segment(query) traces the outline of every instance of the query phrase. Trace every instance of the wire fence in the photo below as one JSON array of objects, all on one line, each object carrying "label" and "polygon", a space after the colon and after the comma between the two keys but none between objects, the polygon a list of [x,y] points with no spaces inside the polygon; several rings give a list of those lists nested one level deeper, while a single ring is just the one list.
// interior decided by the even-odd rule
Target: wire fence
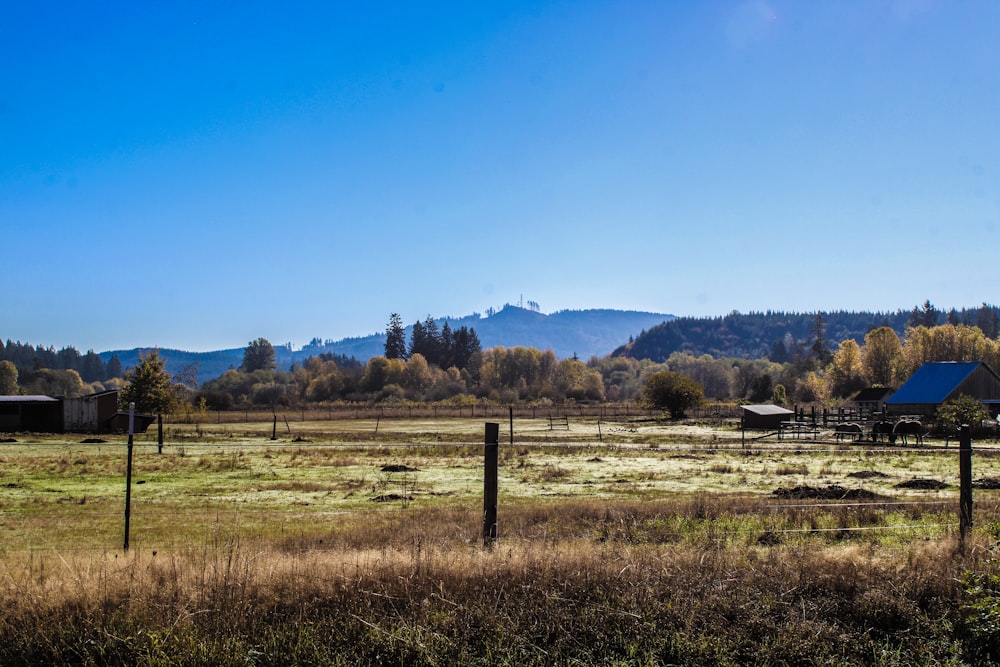
[{"label": "wire fence", "polygon": [[[343,524],[362,518],[402,526],[448,524],[451,539],[474,540],[480,527],[482,470],[478,466],[482,443],[422,443],[419,448],[454,458],[453,449],[466,448],[460,465],[450,462],[462,491],[451,496],[423,494],[417,478],[379,471],[380,456],[360,462],[367,475],[346,480],[341,466],[318,461],[269,466],[267,457],[325,450],[334,455],[354,451],[406,455],[409,446],[377,443],[202,443],[186,454],[169,445],[162,460],[146,452],[144,477],[157,479],[150,487],[174,489],[145,494],[138,490],[148,479],[138,479],[130,509],[135,541],[163,548],[182,548],[176,540],[212,545],[211,537],[221,530],[258,531],[285,539],[291,536],[327,532],[334,536]],[[688,539],[766,541],[782,535],[841,535],[878,532],[917,537],[947,534],[958,526],[958,498],[953,487],[949,491],[931,490],[929,499],[895,498],[852,500],[778,498],[736,487],[710,497],[669,499],[671,481],[663,480],[656,492],[640,492],[655,508],[637,514],[633,521],[657,523],[651,540],[665,542]],[[29,473],[19,472],[24,446],[12,453],[0,451],[0,552],[64,549],[96,550],[113,548],[120,538],[124,509],[123,447],[116,444],[52,444],[31,446],[48,482],[28,481]],[[518,443],[519,452],[602,452],[626,457],[650,452],[665,459],[715,453],[735,458],[767,453],[827,457],[878,458],[893,466],[910,465],[917,458],[955,456],[958,450],[939,447],[754,447],[749,451],[738,445],[659,445],[652,448],[594,444]],[[609,507],[633,501],[631,488],[616,494],[591,494],[586,486],[575,495],[558,496],[559,502],[604,504]],[[510,501],[521,511],[526,500],[509,487],[501,490],[501,504]],[[517,539],[551,539],[545,534],[520,525]],[[328,478],[305,478],[301,472],[312,465],[329,470]],[[977,503],[977,511],[996,516],[996,503]],[[608,530],[607,519],[594,514],[594,531]],[[121,487],[121,496],[106,490],[110,474]],[[169,465],[171,456],[189,459],[187,465]],[[684,518],[687,526],[673,531],[668,526]],[[982,450],[983,462],[992,460],[996,451]],[[203,475],[203,484],[190,483],[191,475]],[[104,491],[89,492],[89,484],[106,486]],[[513,471],[516,459],[503,464]],[[272,491],[283,494],[276,499],[267,495]],[[163,460],[158,470],[149,462]],[[79,454],[91,452],[95,462]],[[53,473],[64,466],[69,472]]]}]

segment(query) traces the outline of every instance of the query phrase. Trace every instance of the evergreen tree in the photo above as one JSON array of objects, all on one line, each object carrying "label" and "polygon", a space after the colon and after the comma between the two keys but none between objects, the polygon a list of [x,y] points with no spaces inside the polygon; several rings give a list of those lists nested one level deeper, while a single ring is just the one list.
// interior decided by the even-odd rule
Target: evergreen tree
[{"label": "evergreen tree", "polygon": [[400,315],[397,313],[392,313],[386,330],[385,357],[388,359],[401,359],[405,360],[407,357],[407,351],[405,337],[405,332]]},{"label": "evergreen tree", "polygon": [[107,378],[105,365],[98,354],[90,349],[82,359],[79,371],[84,382],[92,382],[103,381]]},{"label": "evergreen tree", "polygon": [[481,345],[475,330],[462,326],[453,333],[452,365],[460,369],[468,369],[474,356],[482,352]]},{"label": "evergreen tree", "polygon": [[112,355],[107,364],[106,369],[106,378],[123,378],[123,370],[121,362],[117,355]]},{"label": "evergreen tree", "polygon": [[438,366],[444,370],[454,365],[454,353],[455,349],[454,340],[454,335],[449,324],[446,320],[441,328],[440,343],[440,348]]},{"label": "evergreen tree", "polygon": [[996,338],[1000,332],[1000,319],[995,309],[984,302],[978,312],[976,318],[976,324],[987,338]]},{"label": "evergreen tree", "polygon": [[908,323],[910,327],[924,326],[928,328],[937,326],[939,317],[939,311],[927,299],[921,307],[915,307],[911,313]]},{"label": "evergreen tree", "polygon": [[426,358],[427,344],[423,323],[417,320],[412,327],[411,332],[411,337],[409,349],[409,356],[416,354],[420,354]]},{"label": "evergreen tree", "polygon": [[125,372],[124,378],[128,384],[121,392],[119,402],[122,407],[126,409],[130,402],[135,404],[135,409],[137,413],[157,414],[170,412],[174,398],[170,377],[165,370],[165,360],[160,357],[157,349],[145,354],[140,354],[139,364]]},{"label": "evergreen tree", "polygon": [[425,339],[425,350],[423,353],[428,363],[441,367],[442,349],[442,343],[440,330],[435,320],[429,314],[423,324]]},{"label": "evergreen tree", "polygon": [[272,370],[276,368],[276,354],[272,344],[266,339],[261,337],[250,342],[244,352],[243,362],[239,370],[247,373],[251,373],[258,370]]}]

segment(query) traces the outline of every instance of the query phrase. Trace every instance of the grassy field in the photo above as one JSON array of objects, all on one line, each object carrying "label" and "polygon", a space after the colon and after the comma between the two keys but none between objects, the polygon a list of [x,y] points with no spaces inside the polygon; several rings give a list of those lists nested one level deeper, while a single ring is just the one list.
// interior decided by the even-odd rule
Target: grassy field
[{"label": "grassy field", "polygon": [[501,422],[499,541],[492,550],[481,547],[484,420],[450,418],[279,422],[275,440],[273,422],[166,425],[164,451],[157,451],[155,428],[135,439],[129,550],[123,552],[126,439],[16,435],[0,447],[0,634],[1,664],[989,664],[1000,657],[1000,573],[994,560],[1000,526],[1000,449],[995,442],[975,443],[976,527],[962,546],[957,539],[958,449],[933,441],[920,448],[838,443],[825,433],[818,441],[747,440],[732,423],[570,419],[569,429],[551,428],[547,419],[518,419]]}]

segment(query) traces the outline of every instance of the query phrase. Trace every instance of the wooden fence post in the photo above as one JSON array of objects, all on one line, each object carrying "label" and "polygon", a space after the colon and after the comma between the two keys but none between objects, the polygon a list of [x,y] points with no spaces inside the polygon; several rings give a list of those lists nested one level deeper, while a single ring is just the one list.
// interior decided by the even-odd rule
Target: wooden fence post
[{"label": "wooden fence post", "polygon": [[961,425],[960,430],[960,444],[959,448],[960,468],[960,550],[964,553],[966,536],[973,523],[972,474],[972,446],[971,429],[969,425]]},{"label": "wooden fence post", "polygon": [[484,468],[484,500],[483,541],[484,547],[490,548],[497,538],[498,504],[498,460],[499,438],[499,423],[486,422],[485,427]]},{"label": "wooden fence post", "polygon": [[162,454],[164,440],[163,431],[163,417],[162,413],[158,413],[157,417],[158,431],[158,453]]}]

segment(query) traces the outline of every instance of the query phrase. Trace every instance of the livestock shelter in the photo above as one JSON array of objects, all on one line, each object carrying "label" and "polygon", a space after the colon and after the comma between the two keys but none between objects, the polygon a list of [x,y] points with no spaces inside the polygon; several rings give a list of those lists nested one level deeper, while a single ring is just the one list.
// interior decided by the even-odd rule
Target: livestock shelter
[{"label": "livestock shelter", "polygon": [[[111,390],[80,397],[70,398],[39,395],[27,396],[0,396],[0,432],[24,432],[63,433],[68,432],[101,433],[127,432],[129,413],[118,411],[118,390]],[[143,433],[156,419],[155,415],[135,414],[134,419],[134,432]]]},{"label": "livestock shelter", "polygon": [[990,406],[995,406],[1000,399],[1000,377],[985,362],[976,361],[972,362],[932,362],[924,364],[886,402],[886,409],[889,415],[910,415],[933,416],[942,404],[961,395],[968,395]]},{"label": "livestock shelter", "polygon": [[105,433],[115,430],[114,418],[118,410],[118,390],[110,390],[76,398],[63,398],[63,429],[68,432],[82,432]]},{"label": "livestock shelter", "polygon": [[741,429],[760,430],[768,430],[779,431],[782,422],[793,420],[795,416],[794,411],[771,404],[761,404],[759,405],[742,405],[741,424]]},{"label": "livestock shelter", "polygon": [[8,432],[27,431],[56,433],[63,431],[63,416],[62,399],[41,395],[18,395],[16,396],[0,396],[0,431]]}]

